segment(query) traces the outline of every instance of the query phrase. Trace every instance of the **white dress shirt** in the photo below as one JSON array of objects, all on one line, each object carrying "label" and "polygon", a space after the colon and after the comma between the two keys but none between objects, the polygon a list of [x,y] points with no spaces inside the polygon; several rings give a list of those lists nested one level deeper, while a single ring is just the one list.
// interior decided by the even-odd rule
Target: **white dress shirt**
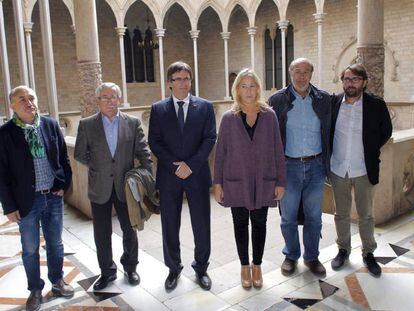
[{"label": "white dress shirt", "polygon": [[184,123],[185,121],[187,116],[189,104],[190,98],[190,94],[188,94],[186,98],[182,100],[177,99],[173,94],[172,97],[173,99],[175,110],[178,117],[178,111],[179,107],[177,103],[178,101],[182,101],[184,102],[183,106],[184,118]]},{"label": "white dress shirt", "polygon": [[365,163],[363,142],[362,137],[363,115],[362,95],[354,104],[346,104],[345,97],[343,98],[336,123],[333,144],[331,162],[331,171],[338,176],[343,178],[348,174],[348,178],[353,178],[363,176],[367,174]]}]

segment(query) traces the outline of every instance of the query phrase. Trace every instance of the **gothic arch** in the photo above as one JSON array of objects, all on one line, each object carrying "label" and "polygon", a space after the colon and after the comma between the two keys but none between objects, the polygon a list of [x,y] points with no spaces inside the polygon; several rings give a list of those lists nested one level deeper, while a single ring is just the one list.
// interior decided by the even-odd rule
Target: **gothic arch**
[{"label": "gothic arch", "polygon": [[[27,22],[31,22],[32,18],[33,10],[37,0],[26,0],[22,2],[23,6],[23,11],[24,21]],[[72,0],[61,0],[65,5],[69,12],[71,18],[72,24],[72,26],[75,22],[74,21],[74,11],[73,4]]]},{"label": "gothic arch", "polygon": [[193,14],[193,10],[190,4],[185,0],[168,0],[168,1],[165,5],[162,10],[161,17],[160,17],[162,24],[162,28],[164,28],[166,15],[170,9],[171,9],[174,4],[178,4],[185,12],[186,13],[191,25],[192,29],[196,29],[196,25],[194,22],[194,18],[195,14]]},{"label": "gothic arch", "polygon": [[[160,11],[161,11],[159,6],[157,5],[157,1],[143,0],[138,0],[140,1],[146,5],[149,9],[155,20],[155,21],[157,28],[162,28],[162,21]],[[137,0],[127,0],[124,4],[122,10],[123,11],[122,24],[120,25],[123,25],[125,18],[126,15],[131,6],[137,2]]]},{"label": "gothic arch", "polygon": [[224,10],[225,14],[223,21],[224,21],[225,27],[225,31],[227,31],[229,26],[230,18],[236,6],[239,5],[244,11],[248,19],[250,27],[251,26],[253,26],[251,19],[251,16],[248,9],[242,1],[238,0],[231,0],[227,5]]},{"label": "gothic arch", "polygon": [[195,21],[197,26],[196,28],[197,30],[199,19],[203,12],[209,7],[214,10],[219,18],[221,25],[222,31],[224,31],[224,23],[222,14],[223,10],[223,8],[217,4],[214,0],[205,0],[197,10],[195,17]]}]

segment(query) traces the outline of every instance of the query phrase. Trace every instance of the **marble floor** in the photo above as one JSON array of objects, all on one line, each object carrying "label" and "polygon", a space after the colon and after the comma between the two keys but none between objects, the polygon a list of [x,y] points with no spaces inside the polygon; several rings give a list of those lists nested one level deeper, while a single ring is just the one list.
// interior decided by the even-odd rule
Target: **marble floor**
[{"label": "marble floor", "polygon": [[[283,276],[279,270],[284,257],[281,252],[284,243],[279,228],[280,217],[276,209],[269,210],[266,248],[262,266],[264,277],[264,288],[245,290],[240,285],[240,267],[235,246],[230,210],[212,204],[212,250],[209,271],[213,284],[211,291],[204,291],[196,283],[191,265],[193,253],[193,239],[188,208],[183,208],[181,235],[182,258],[184,269],[177,288],[168,294],[163,287],[168,271],[163,262],[161,229],[159,216],[153,215],[138,235],[140,245],[138,272],[141,277],[141,284],[132,288],[125,279],[119,259],[122,253],[121,231],[117,219],[113,219],[113,246],[114,258],[118,266],[118,279],[103,291],[93,291],[92,286],[99,274],[91,221],[69,206],[65,206],[63,240],[65,248],[65,259],[64,266],[65,278],[75,289],[75,295],[69,300],[53,297],[50,284],[47,280],[47,268],[43,239],[41,247],[41,272],[46,284],[43,294],[42,310],[198,310],[360,310],[414,310],[414,211],[384,226],[375,229],[378,248],[375,254],[383,269],[381,278],[375,278],[368,274],[362,263],[358,228],[352,224],[352,242],[353,248],[348,265],[340,271],[332,271],[330,262],[337,252],[333,216],[323,214],[323,229],[320,247],[320,260],[325,263],[327,274],[325,278],[320,279],[311,274],[300,260],[296,274],[290,277]],[[20,256],[21,252],[19,232],[17,226],[7,222],[5,215],[0,215],[0,310],[24,310],[24,305],[29,293],[26,289],[26,280]]]}]

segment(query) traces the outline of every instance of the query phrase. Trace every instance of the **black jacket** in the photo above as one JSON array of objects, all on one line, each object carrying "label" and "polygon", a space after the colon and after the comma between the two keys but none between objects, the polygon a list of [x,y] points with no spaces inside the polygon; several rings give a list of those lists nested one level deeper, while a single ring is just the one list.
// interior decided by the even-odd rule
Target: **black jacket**
[{"label": "black jacket", "polygon": [[[12,121],[8,121],[7,123],[0,127],[0,199],[5,215],[18,210],[22,218],[30,212],[33,203],[35,192],[35,173],[32,155],[31,154],[22,129],[15,125]],[[71,182],[72,173],[67,153],[66,144],[57,122],[53,119],[41,116],[40,129],[44,140],[47,157],[55,176],[54,184],[52,188],[53,191],[61,189],[66,191],[69,187]]]},{"label": "black jacket", "polygon": [[[329,171],[330,163],[329,159],[330,151],[330,143],[331,112],[330,95],[326,92],[319,89],[312,85],[311,85],[310,96],[312,99],[312,106],[315,113],[319,118],[321,126],[321,138],[322,152],[327,174]],[[291,85],[278,91],[268,99],[268,103],[274,110],[278,118],[281,135],[284,148],[286,147],[286,132],[287,114],[293,107],[293,103],[295,97],[290,89],[294,86]]]},{"label": "black jacket", "polygon": [[[379,182],[380,154],[380,148],[388,141],[392,134],[392,126],[390,116],[386,105],[383,99],[364,92],[363,95],[363,115],[362,136],[364,151],[365,164],[369,181],[374,185]],[[336,123],[337,118],[344,94],[342,92],[341,94],[332,96],[332,119],[331,144],[333,147],[333,141]]]}]

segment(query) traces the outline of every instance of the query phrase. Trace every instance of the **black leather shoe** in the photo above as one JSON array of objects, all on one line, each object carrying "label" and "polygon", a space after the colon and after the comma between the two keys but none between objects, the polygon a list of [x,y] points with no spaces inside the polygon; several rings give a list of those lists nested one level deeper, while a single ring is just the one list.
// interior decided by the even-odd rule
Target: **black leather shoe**
[{"label": "black leather shoe", "polygon": [[284,276],[288,276],[292,275],[295,271],[297,265],[297,261],[286,257],[281,267],[281,271]]},{"label": "black leather shoe", "polygon": [[40,309],[42,301],[42,291],[40,290],[32,290],[26,302],[26,310],[29,311],[36,311]]},{"label": "black leather shoe", "polygon": [[101,276],[96,282],[93,287],[94,290],[101,290],[107,287],[109,283],[113,281],[117,278],[116,274],[114,274],[110,276]]},{"label": "black leather shoe", "polygon": [[171,291],[173,290],[177,287],[177,283],[180,276],[180,272],[174,272],[170,271],[168,276],[167,277],[165,281],[165,288],[167,291]]},{"label": "black leather shoe", "polygon": [[197,282],[200,286],[202,289],[206,290],[210,290],[211,288],[212,283],[210,278],[206,272],[202,272],[204,273],[196,273]]},{"label": "black leather shoe", "polygon": [[316,260],[310,261],[304,261],[305,264],[314,275],[321,276],[325,276],[326,274],[326,270],[322,263],[317,259]]},{"label": "black leather shoe", "polygon": [[333,270],[338,270],[343,267],[343,266],[347,260],[348,260],[349,256],[348,252],[344,249],[339,249],[338,253],[331,263],[331,266]]},{"label": "black leather shoe", "polygon": [[135,271],[131,272],[125,272],[126,277],[127,276],[129,284],[132,285],[138,285],[140,282],[140,278],[139,274]]},{"label": "black leather shoe", "polygon": [[363,257],[363,261],[368,270],[370,274],[376,277],[379,277],[381,274],[382,270],[380,266],[378,264],[375,258],[372,253],[367,253],[366,256]]},{"label": "black leather shoe", "polygon": [[56,282],[58,283],[52,285],[52,292],[55,296],[64,297],[71,297],[74,295],[74,291],[73,287],[65,282],[63,278]]}]

